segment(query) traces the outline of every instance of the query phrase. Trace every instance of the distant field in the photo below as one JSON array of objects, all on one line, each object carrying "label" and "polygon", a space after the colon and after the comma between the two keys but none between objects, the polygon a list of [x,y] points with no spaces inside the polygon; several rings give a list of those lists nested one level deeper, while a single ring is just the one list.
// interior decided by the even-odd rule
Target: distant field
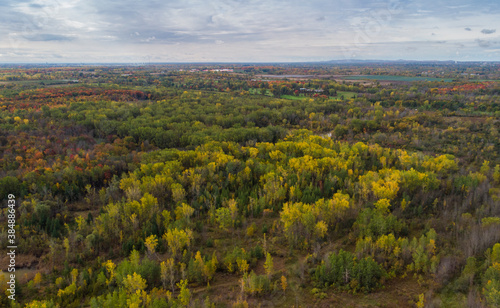
[{"label": "distant field", "polygon": [[[357,93],[355,92],[341,91],[337,91],[337,96],[330,96],[331,99],[341,100],[342,99],[349,99],[353,98],[357,96]],[[302,96],[286,95],[282,95],[281,98],[285,99],[296,100],[301,100],[308,99],[311,97],[307,96]]]},{"label": "distant field", "polygon": [[[255,94],[253,95],[260,94],[260,89],[254,88],[250,88],[249,91],[250,94]],[[272,96],[271,92],[268,90],[266,90],[266,94],[264,95]]]},{"label": "distant field", "polygon": [[409,82],[414,81],[438,81],[451,82],[454,80],[450,78],[444,78],[422,77],[412,77],[400,76],[388,75],[380,76],[374,75],[370,75],[368,76],[347,76],[342,78],[342,79],[349,80],[371,80],[394,81],[405,81]]},{"label": "distant field", "polygon": [[38,84],[49,85],[66,84],[70,84],[77,83],[70,80],[23,80],[21,81],[4,81],[0,82],[1,83],[6,84],[11,83],[24,84],[28,85],[29,84]]},{"label": "distant field", "polygon": [[341,91],[337,91],[337,96],[333,98],[335,98],[340,99],[343,95],[344,99],[348,99],[353,98],[357,96],[357,93],[355,92]]},{"label": "distant field", "polygon": [[282,95],[281,98],[295,100],[302,100],[307,99],[310,97],[302,96],[286,95]]}]

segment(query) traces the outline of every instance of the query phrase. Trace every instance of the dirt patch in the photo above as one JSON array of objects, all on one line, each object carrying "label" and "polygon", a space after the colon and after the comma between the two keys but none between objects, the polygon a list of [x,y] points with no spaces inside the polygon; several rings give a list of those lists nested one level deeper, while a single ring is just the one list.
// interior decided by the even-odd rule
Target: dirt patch
[{"label": "dirt patch", "polygon": [[448,117],[443,117],[443,121],[447,123],[462,123],[466,121],[468,121],[472,123],[485,123],[487,119],[486,117],[474,116],[462,116],[464,117],[456,116],[450,116]]},{"label": "dirt patch", "polygon": [[[36,256],[32,255],[16,254],[16,271],[17,269],[26,268],[32,268],[38,265],[40,260]],[[0,259],[0,269],[5,272],[7,271],[9,262],[10,262],[10,258],[7,254],[3,254],[1,258]]]},{"label": "dirt patch", "polygon": [[391,281],[387,282],[383,288],[375,292],[368,294],[333,293],[327,293],[331,296],[327,300],[318,302],[318,304],[310,307],[395,307],[412,307],[417,295],[425,291],[414,278],[408,278],[404,279],[394,279]]},{"label": "dirt patch", "polygon": [[[38,268],[39,262],[39,258],[32,255],[16,254],[16,270],[14,274],[16,275],[16,279],[22,284],[26,283],[34,277],[36,273],[40,271]],[[0,258],[0,268],[4,273],[9,274],[8,269],[8,265],[11,258],[5,254]]]}]

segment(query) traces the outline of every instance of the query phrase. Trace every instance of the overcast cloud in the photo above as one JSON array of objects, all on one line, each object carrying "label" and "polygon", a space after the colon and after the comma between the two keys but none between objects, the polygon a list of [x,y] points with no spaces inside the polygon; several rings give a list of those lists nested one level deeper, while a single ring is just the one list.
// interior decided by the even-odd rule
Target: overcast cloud
[{"label": "overcast cloud", "polygon": [[339,59],[401,59],[424,60],[500,60],[500,37],[496,30],[500,28],[500,3],[496,0],[469,1],[457,0],[399,0],[377,1],[355,0],[315,0],[309,1],[281,0],[171,0],[167,1],[153,0],[0,0],[0,62],[210,62],[214,61],[231,62],[313,61]]}]

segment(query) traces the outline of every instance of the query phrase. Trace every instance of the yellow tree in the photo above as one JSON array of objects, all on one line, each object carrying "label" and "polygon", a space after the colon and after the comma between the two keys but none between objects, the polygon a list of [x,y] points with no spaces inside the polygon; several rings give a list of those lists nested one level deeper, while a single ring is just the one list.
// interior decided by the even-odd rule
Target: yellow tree
[{"label": "yellow tree", "polygon": [[176,228],[174,229],[169,229],[163,236],[163,238],[167,243],[168,248],[172,254],[174,259],[183,247],[189,246],[193,238],[193,233],[190,229],[180,230]]},{"label": "yellow tree", "polygon": [[181,280],[177,285],[180,289],[180,291],[178,297],[179,302],[185,307],[189,306],[191,295],[190,291],[187,287],[188,281],[186,280]]},{"label": "yellow tree", "polygon": [[139,252],[137,250],[133,249],[130,254],[129,258],[130,264],[131,264],[133,269],[135,270],[139,268],[140,264],[141,257]]},{"label": "yellow tree", "polygon": [[139,291],[139,292],[145,290],[147,286],[146,280],[141,277],[141,275],[134,272],[133,275],[128,275],[124,278],[123,283],[125,289],[129,294],[133,294]]},{"label": "yellow tree", "polygon": [[417,303],[416,304],[417,307],[419,308],[423,308],[425,305],[425,298],[423,293],[422,293],[420,294],[419,295],[419,299]]},{"label": "yellow tree", "polygon": [[395,198],[399,190],[400,172],[396,170],[397,171],[392,171],[386,173],[388,173],[384,179],[380,179],[377,181],[372,183],[372,189],[375,196],[380,199],[387,199],[391,200]]},{"label": "yellow tree", "polygon": [[42,308],[57,307],[51,302],[53,301],[40,301],[34,300],[31,302],[26,304],[25,308]]},{"label": "yellow tree", "polygon": [[492,249],[491,256],[491,262],[494,263],[500,263],[500,243],[496,243],[493,247]]},{"label": "yellow tree", "polygon": [[391,207],[389,200],[384,198],[379,200],[374,204],[376,209],[381,213],[384,214],[388,214],[390,210],[389,209],[390,205]]},{"label": "yellow tree", "polygon": [[75,268],[71,271],[72,283],[76,284],[78,276],[78,270],[79,269]]},{"label": "yellow tree", "polygon": [[201,255],[200,251],[197,251],[196,256],[195,254],[195,259],[194,263],[196,276],[198,276],[201,280],[201,277],[203,274],[204,267],[205,263]]},{"label": "yellow tree", "polygon": [[175,209],[176,219],[179,220],[184,218],[187,221],[185,222],[189,222],[190,217],[192,216],[195,210],[192,207],[185,203],[181,203],[183,204],[179,206]]},{"label": "yellow tree", "polygon": [[38,272],[35,276],[33,280],[33,282],[37,288],[40,288],[40,284],[42,280],[42,275]]},{"label": "yellow tree", "polygon": [[106,268],[109,274],[109,279],[106,280],[106,283],[109,285],[114,279],[115,274],[114,271],[116,267],[116,266],[110,259],[103,264]]},{"label": "yellow tree", "polygon": [[497,164],[494,169],[493,178],[496,183],[500,183],[500,165]]},{"label": "yellow tree", "polygon": [[237,219],[238,213],[238,209],[236,200],[232,199],[228,201],[228,208],[229,208],[232,221],[233,227],[235,224]]},{"label": "yellow tree", "polygon": [[211,259],[205,263],[204,270],[204,275],[206,276],[207,280],[211,280],[217,269],[218,263],[217,257],[216,256],[215,251],[214,251]]},{"label": "yellow tree", "polygon": [[167,282],[170,282],[170,286],[173,294],[174,290],[175,277],[176,273],[175,262],[173,258],[170,258],[165,261],[164,260],[161,264],[161,276],[162,282],[164,287],[166,287]]},{"label": "yellow tree", "polygon": [[66,255],[66,259],[68,258],[69,254],[70,246],[68,238],[64,238],[63,243],[63,245],[65,249]]},{"label": "yellow tree", "polygon": [[218,222],[219,226],[222,230],[226,231],[233,225],[232,223],[231,212],[228,208],[224,207],[222,207],[216,210],[216,221]]},{"label": "yellow tree", "polygon": [[316,235],[320,238],[324,238],[325,234],[326,235],[328,228],[327,224],[323,221],[319,221],[316,225],[315,227],[315,231]]},{"label": "yellow tree", "polygon": [[79,216],[74,220],[77,222],[77,228],[80,233],[83,230],[87,223],[86,222],[84,218],[81,215]]},{"label": "yellow tree", "polygon": [[287,280],[285,276],[283,274],[281,277],[281,286],[284,293],[286,292],[287,284]]},{"label": "yellow tree", "polygon": [[171,220],[172,220],[170,211],[166,210],[163,210],[162,212],[163,222],[164,228],[167,230],[169,225]]},{"label": "yellow tree", "polygon": [[239,258],[235,261],[237,261],[237,263],[240,273],[245,274],[247,273],[249,269],[249,265],[246,259]]},{"label": "yellow tree", "polygon": [[175,183],[171,185],[172,195],[172,197],[174,201],[176,204],[182,202],[184,199],[186,195],[186,193],[182,185],[178,183]]},{"label": "yellow tree", "polygon": [[156,235],[151,235],[145,239],[145,245],[148,251],[148,255],[152,255],[156,252],[155,251],[158,241]]},{"label": "yellow tree", "polygon": [[290,241],[294,243],[297,242],[301,225],[302,211],[304,207],[304,203],[296,203],[288,202],[284,204],[282,212],[280,214],[280,218],[283,224],[284,228],[285,234]]},{"label": "yellow tree", "polygon": [[269,280],[273,271],[273,259],[269,252],[268,254],[267,252],[266,256],[266,260],[264,266],[266,274]]}]

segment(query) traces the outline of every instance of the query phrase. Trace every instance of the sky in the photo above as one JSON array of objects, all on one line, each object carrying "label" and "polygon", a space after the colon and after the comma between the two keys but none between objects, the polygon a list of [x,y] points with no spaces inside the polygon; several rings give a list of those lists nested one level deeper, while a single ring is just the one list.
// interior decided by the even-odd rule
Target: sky
[{"label": "sky", "polygon": [[0,0],[0,63],[143,63],[166,62],[294,62],[340,60],[444,60],[467,61],[500,61],[500,0],[388,0],[384,1],[348,0],[119,0]]}]

